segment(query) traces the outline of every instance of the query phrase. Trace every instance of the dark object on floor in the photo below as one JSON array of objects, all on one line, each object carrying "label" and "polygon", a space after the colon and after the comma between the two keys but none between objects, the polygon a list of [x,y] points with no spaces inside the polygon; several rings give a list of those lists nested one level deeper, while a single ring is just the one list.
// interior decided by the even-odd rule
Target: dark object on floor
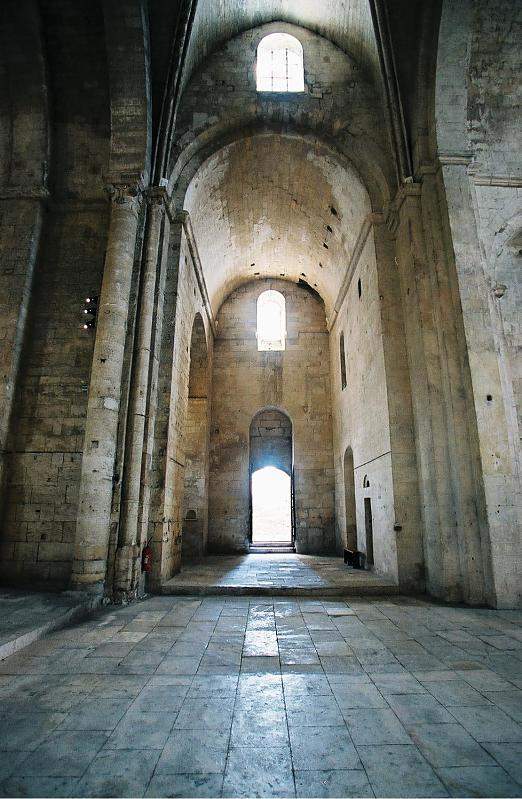
[{"label": "dark object on floor", "polygon": [[344,563],[350,566],[355,569],[364,569],[366,561],[366,554],[363,552],[351,550],[344,548]]}]

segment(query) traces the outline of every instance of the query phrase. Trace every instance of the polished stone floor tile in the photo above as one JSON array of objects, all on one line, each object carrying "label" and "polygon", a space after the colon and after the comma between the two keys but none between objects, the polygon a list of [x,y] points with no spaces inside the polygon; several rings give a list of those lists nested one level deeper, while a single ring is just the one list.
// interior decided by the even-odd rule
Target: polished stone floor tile
[{"label": "polished stone floor tile", "polygon": [[490,704],[486,697],[471,686],[466,682],[458,680],[453,680],[449,681],[432,683],[427,687],[429,691],[440,703],[446,707],[459,706],[477,706]]},{"label": "polished stone floor tile", "polygon": [[510,776],[522,786],[522,743],[484,743],[483,747],[488,753],[492,755],[498,764],[503,767]]},{"label": "polished stone floor tile", "polygon": [[156,774],[152,779],[147,790],[146,797],[164,797],[174,799],[200,799],[220,797],[223,780],[223,774],[209,774],[201,773],[199,774]]},{"label": "polished stone floor tile", "polygon": [[118,724],[108,739],[106,749],[126,749],[130,750],[149,749],[162,749],[174,724],[176,713],[154,712],[141,712],[133,710],[129,710]]},{"label": "polished stone floor tile", "polygon": [[72,777],[19,776],[8,779],[4,782],[0,789],[0,796],[11,797],[56,797],[61,797],[68,798],[80,795],[77,788],[78,784],[78,778]]},{"label": "polished stone floor tile", "polygon": [[467,766],[469,767],[449,768],[438,769],[438,774],[448,790],[450,796],[455,797],[486,796],[491,797],[520,797],[520,787],[501,767],[495,766]]},{"label": "polished stone floor tile", "polygon": [[236,707],[234,714],[231,731],[231,746],[240,747],[279,747],[288,745],[288,733],[287,720],[282,703],[277,710],[267,708],[254,705]]},{"label": "polished stone floor tile", "polygon": [[383,695],[395,694],[426,693],[427,689],[416,679],[411,674],[405,673],[393,673],[389,674],[373,674],[372,680]]},{"label": "polished stone floor tile", "polygon": [[427,724],[416,726],[410,730],[411,739],[418,747],[434,768],[485,765],[495,765],[495,761],[475,739],[458,724]]},{"label": "polished stone floor tile", "polygon": [[89,730],[112,731],[129,708],[132,701],[132,698],[118,699],[103,699],[89,698],[69,712],[60,726],[59,730]]},{"label": "polished stone floor tile", "polygon": [[296,796],[304,798],[323,797],[373,797],[374,795],[364,770],[347,770],[337,769],[326,771],[295,771]]},{"label": "polished stone floor tile", "polygon": [[75,795],[85,797],[139,797],[143,796],[153,774],[159,755],[158,750],[151,749],[147,750],[103,750],[96,756],[83,776],[78,783]]},{"label": "polished stone floor tile", "polygon": [[518,689],[513,689],[509,691],[501,691],[485,692],[484,695],[489,701],[501,709],[513,719],[522,724],[522,690]]},{"label": "polished stone floor tile", "polygon": [[234,701],[233,696],[203,696],[186,697],[175,723],[175,729],[219,729],[231,726]]},{"label": "polished stone floor tile", "polygon": [[488,707],[473,707],[451,708],[451,712],[455,719],[479,742],[522,742],[522,726],[513,721],[507,714],[494,706]]},{"label": "polished stone floor tile", "polygon": [[106,733],[87,731],[55,731],[33,752],[21,763],[18,769],[18,776],[59,777],[80,777],[106,742],[107,738]]},{"label": "polished stone floor tile", "polygon": [[434,771],[416,747],[412,745],[369,746],[357,746],[357,748],[368,778],[376,796],[387,797],[443,797],[448,796],[448,792]]},{"label": "polished stone floor tile", "polygon": [[415,724],[422,724],[451,723],[453,719],[449,712],[432,696],[428,694],[407,694],[403,695],[391,695],[387,696],[387,700],[391,707],[405,726],[409,726]]},{"label": "polished stone floor tile", "polygon": [[[522,738],[520,721],[520,649],[504,649],[507,622],[500,612],[436,606],[422,600],[397,598],[290,599],[267,597],[158,597],[123,608],[112,608],[39,642],[0,664],[0,796],[263,796],[382,796],[511,795],[522,795]],[[497,638],[497,647],[478,640],[478,635]]]},{"label": "polished stone floor tile", "polygon": [[313,702],[307,706],[303,704],[302,700],[295,697],[286,699],[286,703],[288,723],[290,726],[307,727],[340,726],[344,726],[343,718],[336,700],[333,696],[316,696]]},{"label": "polished stone floor tile", "polygon": [[360,760],[347,729],[343,727],[290,727],[289,731],[294,768],[298,770],[311,770],[352,769],[360,767]]},{"label": "polished stone floor tile", "polygon": [[161,754],[156,770],[156,775],[173,774],[222,774],[225,768],[230,732],[228,728],[224,730],[174,730],[167,740],[166,744]]},{"label": "polished stone floor tile", "polygon": [[331,687],[337,702],[341,711],[360,708],[364,709],[381,708],[388,707],[384,698],[374,685],[364,682],[344,681],[340,682],[331,683]]},{"label": "polished stone floor tile", "polygon": [[343,714],[351,737],[356,746],[362,745],[399,744],[410,744],[410,739],[405,729],[397,717],[390,709],[368,709],[344,710]]},{"label": "polished stone floor tile", "polygon": [[34,712],[27,710],[22,713],[4,715],[0,720],[0,734],[1,746],[3,750],[33,750],[49,736],[63,721],[66,717],[66,713]]},{"label": "polished stone floor tile", "polygon": [[232,747],[229,752],[223,787],[223,796],[228,797],[295,797],[295,789],[292,771],[292,762],[289,747],[279,747],[275,748],[241,747]]}]

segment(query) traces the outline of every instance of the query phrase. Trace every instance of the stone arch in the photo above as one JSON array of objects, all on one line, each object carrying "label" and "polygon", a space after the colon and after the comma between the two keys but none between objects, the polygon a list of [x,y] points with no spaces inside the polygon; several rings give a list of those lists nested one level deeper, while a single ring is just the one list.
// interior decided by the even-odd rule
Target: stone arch
[{"label": "stone arch", "polygon": [[282,124],[278,121],[268,122],[251,119],[247,119],[241,126],[227,128],[223,130],[216,129],[203,133],[181,150],[170,174],[169,185],[174,207],[181,208],[188,186],[202,165],[214,154],[228,145],[249,138],[260,136],[279,135],[289,138],[299,139],[328,152],[342,163],[349,164],[358,175],[369,194],[373,210],[380,211],[390,203],[392,195],[392,189],[382,164],[368,158],[368,152],[363,152],[364,147],[353,142],[349,150],[345,150],[341,143],[323,132],[319,135],[316,131],[289,122]]},{"label": "stone arch", "polygon": [[293,426],[292,421],[288,413],[276,406],[265,406],[254,415],[250,424],[249,434],[250,440],[250,462],[251,472],[268,465],[273,465],[291,475],[293,466]]}]

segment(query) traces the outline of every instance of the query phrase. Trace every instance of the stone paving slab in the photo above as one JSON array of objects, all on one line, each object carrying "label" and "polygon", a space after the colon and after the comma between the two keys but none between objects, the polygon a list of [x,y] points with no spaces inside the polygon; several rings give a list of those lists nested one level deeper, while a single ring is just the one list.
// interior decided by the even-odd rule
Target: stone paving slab
[{"label": "stone paving slab", "polygon": [[51,631],[59,628],[74,620],[79,618],[87,612],[88,608],[78,597],[68,593],[34,592],[15,589],[3,588],[0,592],[0,660],[13,654],[39,639]]},{"label": "stone paving slab", "polygon": [[[515,612],[442,606],[423,600],[397,596],[328,598],[255,596],[158,596],[124,607],[111,607],[49,635],[0,663],[0,796],[297,797],[369,797],[522,796],[522,756],[520,615]],[[323,654],[324,643],[343,644],[342,654]],[[431,662],[431,668],[416,668],[419,662]]]},{"label": "stone paving slab", "polygon": [[294,553],[280,554],[265,553],[232,556],[222,555],[208,556],[200,560],[185,564],[180,572],[161,586],[160,593],[164,595],[188,595],[209,596],[213,595],[304,596],[392,595],[398,593],[398,586],[391,580],[364,570],[356,570],[346,566],[340,557],[302,555]]}]

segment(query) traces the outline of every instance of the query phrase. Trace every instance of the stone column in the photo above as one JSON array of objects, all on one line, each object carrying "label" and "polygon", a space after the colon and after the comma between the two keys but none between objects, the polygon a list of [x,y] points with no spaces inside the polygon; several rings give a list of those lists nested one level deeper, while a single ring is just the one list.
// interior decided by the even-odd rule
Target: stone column
[{"label": "stone column", "polygon": [[424,183],[404,187],[397,199],[397,225],[396,250],[401,289],[411,386],[417,462],[423,523],[427,590],[441,599],[479,604],[485,600],[480,535],[477,520],[477,497],[471,477],[470,431],[462,401],[466,392],[465,378],[457,349],[457,308],[453,301],[447,265],[435,243],[443,232],[432,195],[433,188],[427,178]]},{"label": "stone column", "polygon": [[[456,290],[462,310],[462,339],[465,343],[470,385],[467,391],[470,409],[473,414],[473,435],[477,461],[474,480],[483,497],[478,507],[482,524],[482,541],[487,590],[486,601],[497,607],[515,607],[521,601],[520,570],[521,536],[520,523],[520,451],[510,368],[506,356],[504,335],[500,321],[498,304],[480,233],[484,234],[479,213],[476,178],[469,173],[468,158],[447,155],[441,158],[444,194],[447,199],[448,219],[454,256]],[[517,192],[517,179],[510,188],[509,179],[499,178],[496,190]],[[497,200],[498,208],[487,210],[492,220],[502,219],[506,207]],[[482,176],[482,180],[494,189],[496,178]]]},{"label": "stone column", "polygon": [[437,303],[433,281],[433,264],[429,262],[426,251],[420,198],[421,188],[417,183],[403,189],[398,198],[396,247],[398,271],[400,279],[412,397],[417,462],[424,533],[424,547],[426,570],[426,588],[435,596],[445,600],[462,601],[458,547],[455,534],[456,522],[448,439],[448,409],[444,401],[440,338],[441,331],[437,328]]},{"label": "stone column", "polygon": [[148,191],[149,209],[144,260],[138,303],[138,317],[131,382],[123,478],[122,500],[118,541],[114,590],[116,595],[135,596],[139,581],[140,542],[139,537],[139,515],[143,468],[144,441],[150,381],[151,346],[155,313],[156,290],[161,265],[163,232],[165,221],[165,204],[167,199],[165,189],[155,188]]},{"label": "stone column", "polygon": [[157,588],[166,576],[170,576],[169,567],[173,542],[174,530],[172,516],[173,497],[169,469],[169,457],[168,446],[172,388],[173,352],[176,329],[176,315],[180,266],[180,253],[183,228],[179,216],[171,219],[165,279],[158,306],[162,308],[162,322],[160,334],[157,336],[155,358],[158,358],[157,393],[154,427],[149,432],[150,472],[149,481],[150,500],[148,522],[148,537],[153,546],[154,556],[149,582],[150,588]]},{"label": "stone column", "polygon": [[98,313],[96,337],[91,374],[85,430],[74,558],[71,579],[71,587],[101,593],[106,575],[110,520],[121,391],[121,384],[128,315],[141,195],[140,187],[136,183],[111,185],[109,191],[111,198],[111,212],[108,241]]}]

